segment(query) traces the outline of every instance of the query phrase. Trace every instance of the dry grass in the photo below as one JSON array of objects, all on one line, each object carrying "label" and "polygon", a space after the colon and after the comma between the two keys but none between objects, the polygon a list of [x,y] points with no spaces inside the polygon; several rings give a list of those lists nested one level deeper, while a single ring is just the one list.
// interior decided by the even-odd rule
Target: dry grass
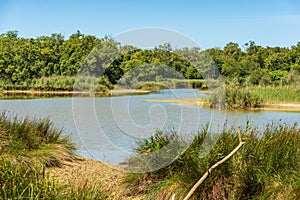
[{"label": "dry grass", "polygon": [[130,193],[124,184],[124,178],[125,172],[121,172],[113,169],[106,165],[98,161],[91,159],[77,156],[75,161],[65,161],[61,167],[57,167],[47,168],[46,171],[50,177],[53,177],[61,183],[71,186],[66,189],[90,189],[96,186],[102,189],[100,190],[108,195],[108,199],[120,200],[129,199],[134,199],[138,200],[143,198],[143,196]]}]

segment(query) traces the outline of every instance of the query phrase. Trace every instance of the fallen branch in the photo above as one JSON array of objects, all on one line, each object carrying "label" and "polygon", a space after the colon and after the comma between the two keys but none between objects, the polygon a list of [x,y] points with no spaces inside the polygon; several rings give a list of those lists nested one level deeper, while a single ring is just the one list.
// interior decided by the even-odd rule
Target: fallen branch
[{"label": "fallen branch", "polygon": [[209,175],[214,170],[220,165],[226,161],[234,154],[240,149],[245,142],[242,141],[241,130],[240,132],[240,127],[239,125],[238,129],[239,145],[233,150],[225,157],[221,160],[216,163],[211,167],[209,169],[198,181],[189,192],[185,198],[184,199],[184,200],[188,200],[192,195],[195,191]]}]

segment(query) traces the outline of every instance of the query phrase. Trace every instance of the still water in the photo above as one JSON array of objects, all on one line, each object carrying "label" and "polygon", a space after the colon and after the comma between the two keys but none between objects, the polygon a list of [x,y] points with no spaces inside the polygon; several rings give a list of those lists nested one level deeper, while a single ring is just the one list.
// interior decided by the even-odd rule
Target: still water
[{"label": "still water", "polygon": [[133,150],[137,140],[142,140],[152,135],[156,129],[173,130],[186,134],[194,133],[206,124],[210,125],[211,132],[219,133],[223,126],[244,126],[248,118],[252,124],[262,129],[267,124],[272,123],[286,123],[291,125],[300,120],[300,112],[282,112],[264,111],[246,112],[238,111],[230,112],[206,109],[194,106],[184,106],[174,103],[152,102],[143,102],[143,100],[158,99],[170,99],[200,97],[204,97],[206,94],[199,94],[195,89],[175,89],[173,90],[161,90],[160,92],[146,95],[105,97],[99,98],[50,98],[14,100],[0,100],[0,109],[8,111],[10,115],[27,116],[27,115],[38,118],[45,117],[49,117],[58,127],[64,127],[65,134],[70,134],[78,146],[77,154],[97,159],[105,162],[120,163],[133,154]]}]

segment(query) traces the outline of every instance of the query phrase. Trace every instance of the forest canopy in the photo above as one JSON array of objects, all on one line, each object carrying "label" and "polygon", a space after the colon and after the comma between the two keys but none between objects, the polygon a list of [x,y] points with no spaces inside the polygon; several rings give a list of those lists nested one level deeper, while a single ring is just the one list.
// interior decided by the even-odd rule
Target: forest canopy
[{"label": "forest canopy", "polygon": [[[300,41],[295,46],[287,47],[264,47],[257,45],[252,40],[245,44],[245,49],[243,49],[236,43],[230,42],[223,48],[213,48],[202,50],[196,48],[190,49],[186,48],[178,49],[173,49],[170,44],[163,44],[153,49],[141,49],[131,46],[122,46],[110,37],[98,38],[91,35],[86,35],[78,31],[72,35],[67,39],[61,34],[55,33],[49,36],[42,36],[35,38],[24,38],[18,36],[18,31],[9,31],[0,35],[0,84],[2,90],[17,89],[29,89],[33,85],[44,84],[45,80],[49,84],[59,84],[55,89],[64,90],[72,90],[71,84],[74,84],[74,77],[85,63],[94,66],[92,75],[103,75],[102,82],[107,85],[114,85],[125,73],[138,66],[148,66],[153,68],[153,65],[161,65],[170,67],[178,72],[186,79],[203,79],[202,75],[196,67],[185,58],[191,57],[198,53],[209,55],[214,63],[204,63],[208,69],[210,65],[214,64],[224,78],[227,83],[238,85],[287,85],[299,82],[300,64]],[[86,59],[95,47],[99,46],[100,44],[104,50],[116,49],[120,54],[107,66],[101,68],[96,64],[108,58],[104,54],[100,54],[90,59]],[[161,77],[157,74],[156,80],[159,81]],[[140,73],[139,77],[143,77]],[[54,89],[50,87],[47,89]],[[101,88],[104,90],[108,88]]]}]

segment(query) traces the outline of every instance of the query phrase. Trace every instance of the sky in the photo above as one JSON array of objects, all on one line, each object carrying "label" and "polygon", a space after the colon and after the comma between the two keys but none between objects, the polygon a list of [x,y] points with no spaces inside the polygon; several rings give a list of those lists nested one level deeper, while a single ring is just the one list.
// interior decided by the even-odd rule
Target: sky
[{"label": "sky", "polygon": [[67,38],[78,30],[87,35],[94,35],[101,38],[107,35],[113,36],[125,31],[146,27],[153,27],[164,28],[180,32],[198,43],[202,48],[223,47],[230,42],[237,42],[242,48],[247,41],[254,41],[256,44],[264,46],[278,46],[289,47],[300,42],[300,1],[296,0],[253,0],[249,1],[237,0],[212,0],[208,1],[196,0],[91,0],[51,0],[47,1],[35,0],[0,0],[0,33],[4,33],[10,30],[19,30],[19,37],[35,37],[47,35],[54,33],[62,33]]}]

